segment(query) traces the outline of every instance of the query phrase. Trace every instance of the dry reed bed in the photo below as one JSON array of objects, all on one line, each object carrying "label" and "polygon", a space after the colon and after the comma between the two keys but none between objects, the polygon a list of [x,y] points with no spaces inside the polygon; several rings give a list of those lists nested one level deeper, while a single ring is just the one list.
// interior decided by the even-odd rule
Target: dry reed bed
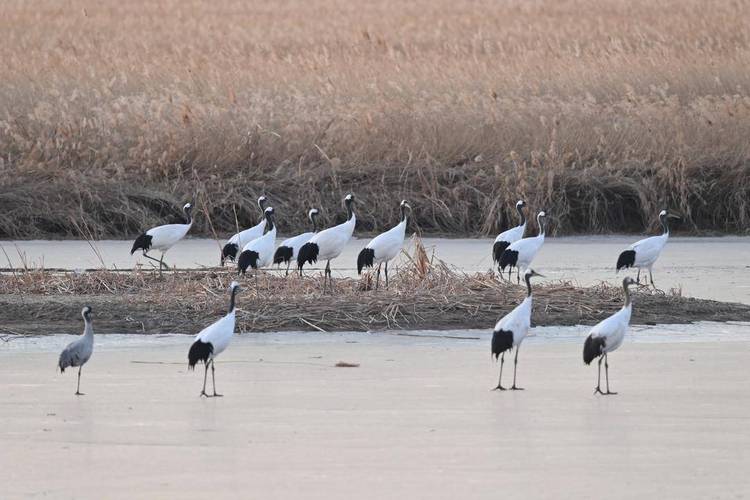
[{"label": "dry reed bed", "polygon": [[[499,281],[490,274],[465,275],[451,270],[441,263],[429,264],[424,254],[392,278],[390,290],[372,290],[372,275],[368,273],[363,280],[336,279],[336,294],[322,295],[318,278],[262,274],[258,280],[260,293],[256,295],[254,278],[244,278],[244,292],[239,298],[239,331],[250,332],[297,330],[338,331],[492,328],[497,319],[522,300],[526,287]],[[5,333],[36,334],[79,330],[79,309],[88,303],[94,307],[97,331],[119,333],[194,333],[224,313],[227,301],[226,288],[235,275],[226,271],[198,271],[167,273],[162,280],[153,272],[120,273],[99,271],[81,274],[25,271],[0,278],[0,324]],[[622,290],[605,285],[579,289],[567,283],[547,283],[535,288],[534,323],[538,325],[592,324],[621,307]],[[633,323],[679,323],[703,320],[750,321],[750,306],[686,298],[672,294],[636,292]]]},{"label": "dry reed bed", "polygon": [[303,213],[310,205],[322,206],[324,219],[342,218],[339,199],[351,189],[365,202],[360,230],[377,230],[397,220],[397,201],[410,198],[418,226],[425,232],[492,234],[513,221],[512,202],[521,197],[553,214],[553,232],[636,231],[655,225],[654,212],[666,205],[684,215],[682,230],[747,231],[750,213],[750,39],[748,2],[685,0],[558,0],[524,1],[418,0],[410,3],[321,0],[267,3],[259,0],[94,2],[87,0],[25,2],[13,0],[3,5],[0,52],[0,237],[79,236],[82,227],[96,237],[129,235],[174,215],[187,197],[198,201],[203,212],[193,231],[204,234],[232,231],[236,216],[243,227],[258,218],[251,201],[263,191],[270,194],[286,232],[304,227]]}]

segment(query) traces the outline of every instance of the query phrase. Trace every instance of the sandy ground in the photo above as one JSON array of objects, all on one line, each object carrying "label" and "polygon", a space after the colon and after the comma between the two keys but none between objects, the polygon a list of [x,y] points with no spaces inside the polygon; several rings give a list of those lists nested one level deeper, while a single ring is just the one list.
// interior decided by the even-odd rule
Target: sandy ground
[{"label": "sandy ground", "polygon": [[[591,395],[597,372],[580,361],[582,328],[553,343],[545,340],[550,331],[529,339],[520,352],[519,380],[524,392],[491,392],[498,369],[489,359],[487,333],[463,332],[469,340],[359,334],[304,335],[286,334],[238,337],[216,365],[221,398],[199,399],[202,372],[187,372],[184,359],[191,337],[99,336],[94,357],[83,373],[84,397],[74,397],[75,373],[55,373],[56,353],[71,337],[59,336],[12,342],[0,348],[2,371],[0,411],[0,481],[3,498],[369,498],[742,498],[750,495],[750,380],[747,376],[750,329],[745,324],[738,335],[695,336],[677,341],[641,330],[610,358],[613,389],[621,394],[605,398]],[[359,368],[334,368],[336,361],[361,363]]]},{"label": "sandy ground", "polygon": [[[750,276],[747,255],[750,250],[750,237],[729,236],[725,237],[671,237],[654,269],[655,282],[663,290],[680,289],[686,296],[750,304]],[[642,235],[615,235],[548,238],[535,260],[534,267],[541,271],[551,280],[568,280],[584,286],[602,281],[617,284],[622,275],[615,275],[614,268],[619,253]],[[88,243],[80,241],[4,241],[0,243],[8,258],[0,254],[0,267],[7,267],[8,259],[15,266],[21,266],[24,259],[28,265],[43,265],[49,268],[85,269],[101,267],[101,261]],[[422,242],[431,254],[467,272],[483,272],[493,267],[491,256],[492,239],[458,239],[426,238]],[[217,242],[209,239],[187,239],[168,252],[166,262],[179,268],[192,268],[217,265],[219,252]],[[138,255],[130,256],[131,241],[98,241],[95,246],[107,267],[130,268],[138,262],[148,265],[148,261]],[[341,256],[332,262],[334,276],[355,276],[356,255],[370,240],[354,238]]]}]

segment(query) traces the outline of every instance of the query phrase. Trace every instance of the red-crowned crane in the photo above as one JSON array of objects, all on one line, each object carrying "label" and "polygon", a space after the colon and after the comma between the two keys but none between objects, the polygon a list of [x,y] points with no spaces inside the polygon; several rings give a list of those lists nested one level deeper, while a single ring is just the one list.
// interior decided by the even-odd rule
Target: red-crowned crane
[{"label": "red-crowned crane", "polygon": [[509,268],[508,275],[509,279],[513,267],[517,267],[517,278],[520,283],[519,272],[528,269],[537,253],[544,243],[546,230],[546,213],[541,210],[537,216],[537,221],[539,228],[538,236],[523,238],[511,244],[506,248],[501,256],[499,265],[502,273],[507,266]]},{"label": "red-crowned crane", "polygon": [[[584,343],[583,358],[584,363],[588,365],[599,356],[597,385],[593,394],[611,395],[618,394],[609,390],[608,371],[608,362],[607,355],[618,348],[622,343],[628,329],[632,310],[631,298],[628,287],[636,283],[631,277],[625,277],[622,284],[624,292],[624,306],[618,311],[593,327]],[[601,376],[601,369],[602,359],[605,365],[606,385],[606,393],[600,389]]]},{"label": "red-crowned crane", "polygon": [[[204,363],[205,368],[203,388],[199,396],[214,397],[222,397],[216,392],[215,379],[215,358],[228,347],[235,330],[235,298],[240,289],[239,284],[235,280],[229,285],[230,297],[228,313],[223,317],[201,331],[196,337],[188,352],[188,368],[192,370],[199,361]],[[209,396],[206,392],[207,372],[210,365],[212,371],[213,395]]]},{"label": "red-crowned crane", "polygon": [[259,293],[257,281],[259,268],[268,267],[271,263],[273,258],[276,235],[276,226],[274,220],[274,211],[273,207],[267,207],[264,212],[266,220],[266,227],[267,231],[260,237],[247,243],[243,249],[237,260],[239,274],[245,274],[248,267],[255,269],[256,293]]},{"label": "red-crowned crane", "polygon": [[530,281],[533,276],[544,276],[531,269],[527,269],[524,276],[527,287],[527,296],[521,303],[498,321],[494,328],[491,346],[491,352],[496,361],[500,355],[500,373],[496,390],[506,390],[502,385],[502,374],[505,352],[515,347],[514,369],[513,384],[510,390],[523,390],[515,384],[519,349],[530,328],[532,309],[532,290]]},{"label": "red-crowned crane", "polygon": [[399,223],[389,230],[377,236],[367,244],[365,248],[358,254],[357,264],[358,274],[362,274],[362,269],[366,267],[372,267],[377,264],[376,290],[378,288],[381,269],[381,265],[385,264],[385,286],[388,287],[388,262],[397,256],[403,246],[409,216],[411,212],[411,208],[406,200],[402,200],[400,204],[401,219]]},{"label": "red-crowned crane", "polygon": [[260,221],[254,226],[233,235],[227,242],[222,249],[220,261],[222,267],[227,259],[234,261],[239,250],[243,248],[247,243],[263,235],[265,230],[266,220],[264,212],[267,202],[267,197],[263,195],[258,198],[257,203],[262,215]]},{"label": "red-crowned crane", "polygon": [[356,223],[356,216],[353,209],[354,195],[349,194],[344,198],[344,203],[347,211],[348,217],[347,221],[336,226],[323,230],[315,235],[305,244],[300,249],[297,258],[297,262],[300,274],[302,276],[302,270],[305,263],[314,263],[321,259],[327,261],[324,273],[324,279],[323,290],[325,291],[327,281],[330,280],[331,290],[333,287],[333,281],[331,276],[330,261],[339,256],[350,240],[353,234]]},{"label": "red-crowned crane", "polygon": [[619,255],[616,266],[616,271],[626,268],[634,267],[638,269],[636,283],[640,284],[640,274],[642,269],[647,269],[649,273],[650,284],[655,287],[652,274],[652,267],[660,255],[670,235],[669,226],[669,218],[679,219],[679,216],[668,214],[667,210],[663,210],[659,213],[659,217],[663,230],[663,234],[643,239],[631,245]]},{"label": "red-crowned crane", "polygon": [[[192,204],[186,203],[183,208],[187,221],[185,224],[169,224],[155,227],[138,236],[133,245],[131,251],[131,256],[139,249],[143,251],[143,256],[149,259],[159,263],[159,272],[161,277],[163,267],[168,269],[168,267],[163,261],[164,254],[174,245],[186,236],[191,227],[193,222],[192,213]],[[158,260],[148,255],[148,253],[151,249],[161,251],[161,258]]]},{"label": "red-crowned crane", "polygon": [[[520,218],[520,223],[518,226],[505,230],[497,236],[494,242],[492,251],[493,261],[499,266],[502,254],[509,245],[523,238],[527,223],[525,215],[523,210],[525,206],[525,202],[523,200],[519,200],[515,206]],[[502,276],[502,271],[500,275]]]},{"label": "red-crowned crane", "polygon": [[316,219],[319,213],[318,208],[311,208],[307,214],[312,226],[312,231],[303,233],[285,240],[277,248],[274,254],[273,263],[279,265],[282,263],[287,263],[286,275],[288,275],[291,262],[296,259],[300,248],[312,238],[317,232],[317,224]]}]

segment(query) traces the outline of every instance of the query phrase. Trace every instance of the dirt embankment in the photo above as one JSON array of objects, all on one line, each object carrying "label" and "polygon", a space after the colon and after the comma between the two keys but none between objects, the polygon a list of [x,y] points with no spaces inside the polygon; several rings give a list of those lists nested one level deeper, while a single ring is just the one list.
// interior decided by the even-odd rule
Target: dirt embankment
[{"label": "dirt embankment", "polygon": [[[253,278],[243,280],[244,291],[238,298],[238,330],[255,332],[297,330],[324,331],[361,331],[387,329],[419,329],[492,328],[497,320],[523,299],[526,287],[499,281],[490,274],[465,275],[456,273],[441,265],[420,268],[416,263],[392,279],[389,290],[372,290],[371,275],[363,281],[348,279],[337,280],[335,294],[321,294],[320,279],[261,275],[257,294]],[[227,302],[226,288],[235,275],[225,271],[189,271],[166,274],[163,279],[150,272],[119,273],[98,271],[83,274],[32,272],[3,277],[0,282],[0,334],[40,334],[66,332],[75,333],[81,329],[80,309],[85,305],[93,306],[96,329],[98,333],[195,333],[225,313]],[[582,288],[563,283],[535,285],[533,325],[593,324],[622,307],[622,289],[605,285]],[[634,292],[633,324],[680,323],[699,321],[750,321],[750,306],[674,296],[644,289]]]}]

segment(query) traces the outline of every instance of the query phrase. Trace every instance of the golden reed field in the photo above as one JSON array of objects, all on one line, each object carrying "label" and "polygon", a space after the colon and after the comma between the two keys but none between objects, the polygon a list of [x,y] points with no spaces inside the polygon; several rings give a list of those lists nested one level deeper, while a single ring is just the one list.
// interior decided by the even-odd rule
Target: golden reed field
[{"label": "golden reed field", "polygon": [[0,238],[125,236],[177,216],[187,198],[199,203],[195,234],[223,234],[260,217],[253,200],[264,191],[276,207],[283,233],[305,226],[304,209],[321,205],[326,223],[344,218],[340,197],[352,190],[361,202],[359,231],[372,231],[393,223],[398,216],[397,202],[407,197],[415,208],[416,228],[427,233],[490,235],[514,221],[513,204],[520,196],[551,213],[553,233],[640,231],[655,228],[657,210],[667,206],[683,216],[680,231],[746,233],[750,219],[750,8],[748,1],[454,0],[381,1],[349,0],[263,1],[115,1],[5,0],[0,18]]}]

